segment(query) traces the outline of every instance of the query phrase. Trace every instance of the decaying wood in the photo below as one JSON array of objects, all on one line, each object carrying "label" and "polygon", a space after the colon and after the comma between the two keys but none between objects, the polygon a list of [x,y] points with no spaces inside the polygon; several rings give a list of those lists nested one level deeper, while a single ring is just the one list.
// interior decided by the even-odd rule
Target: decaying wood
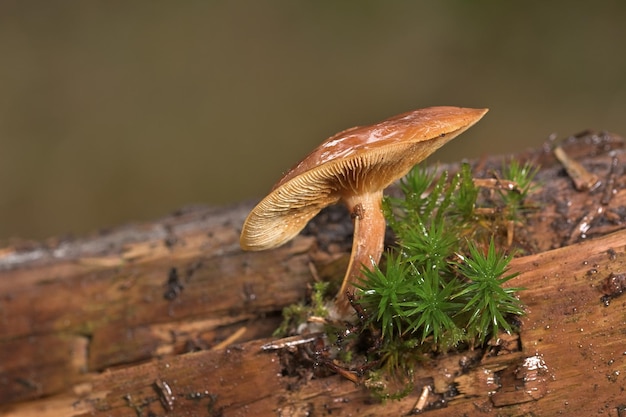
[{"label": "decaying wood", "polygon": [[[205,415],[209,416],[400,415],[421,412],[434,416],[489,415],[621,415],[626,406],[626,322],[624,316],[626,280],[626,190],[624,141],[613,135],[588,133],[561,143],[562,151],[600,182],[592,187],[576,190],[572,178],[548,149],[517,155],[540,164],[539,191],[531,197],[541,205],[526,227],[514,229],[530,254],[513,260],[512,270],[522,273],[511,285],[526,287],[520,296],[528,310],[518,335],[489,350],[452,353],[416,367],[414,391],[401,401],[377,402],[367,389],[336,374],[317,373],[307,368],[295,373],[286,362],[285,352],[261,350],[280,320],[281,308],[304,299],[314,279],[341,278],[350,244],[351,223],[346,211],[338,207],[324,212],[296,240],[272,252],[244,253],[238,247],[238,230],[251,204],[221,209],[194,208],[182,211],[154,224],[129,226],[84,239],[55,241],[42,244],[22,243],[0,250],[0,415],[49,416]],[[499,168],[505,159],[492,157],[474,163],[474,172],[488,173],[493,167]]]}]

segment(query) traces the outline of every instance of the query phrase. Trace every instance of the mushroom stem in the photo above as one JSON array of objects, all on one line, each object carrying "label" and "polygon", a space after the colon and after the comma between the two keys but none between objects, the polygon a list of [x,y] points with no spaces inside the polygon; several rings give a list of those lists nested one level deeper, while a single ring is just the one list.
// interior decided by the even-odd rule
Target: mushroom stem
[{"label": "mushroom stem", "polygon": [[347,313],[350,306],[349,296],[354,295],[354,283],[360,279],[363,267],[370,269],[379,262],[384,246],[386,224],[381,205],[383,195],[382,190],[373,192],[344,197],[344,201],[348,207],[353,218],[354,224],[353,246],[348,267],[341,287],[337,297],[336,304],[338,311],[342,313]]}]

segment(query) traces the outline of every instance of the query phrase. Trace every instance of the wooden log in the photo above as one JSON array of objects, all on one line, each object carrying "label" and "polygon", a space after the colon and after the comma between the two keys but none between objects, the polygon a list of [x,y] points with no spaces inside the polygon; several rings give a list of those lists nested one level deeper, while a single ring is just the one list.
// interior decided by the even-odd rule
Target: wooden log
[{"label": "wooden log", "polygon": [[[99,371],[108,367],[143,361],[158,355],[205,348],[228,335],[228,329],[238,324],[253,321],[260,316],[279,312],[282,307],[304,298],[310,275],[307,252],[313,244],[313,238],[303,238],[278,250],[278,258],[246,253],[232,249],[238,240],[237,232],[225,222],[222,230],[215,228],[211,237],[207,233],[219,216],[230,217],[229,212],[217,212],[203,229],[199,227],[176,235],[176,243],[169,246],[163,238],[129,243],[111,252],[90,253],[88,259],[71,243],[70,255],[55,259],[48,252],[63,249],[29,249],[29,253],[47,252],[25,266],[6,268],[0,280],[1,303],[0,338],[0,351],[34,352],[23,357],[30,364],[27,370],[21,362],[3,361],[2,375],[17,375],[0,379],[0,403],[33,398],[58,392],[60,385],[44,377],[62,375],[65,380],[79,382],[86,371]],[[65,352],[65,360],[52,360],[49,365],[55,368],[42,373],[47,362],[33,351],[33,337],[56,335],[54,339],[76,337],[87,338],[89,355],[82,367],[68,374],[68,367],[74,360],[68,349],[54,344],[60,352]],[[5,255],[8,263],[25,254],[16,250]],[[186,213],[200,223],[199,212]],[[246,338],[257,337],[257,330],[251,329]],[[207,341],[204,335],[214,333]],[[277,276],[290,277],[280,281]],[[256,326],[267,331],[267,326]],[[45,346],[38,347],[50,353]]]},{"label": "wooden log", "polygon": [[[624,142],[610,134],[590,134],[573,138],[562,145],[567,156],[577,159],[603,183],[593,190],[575,191],[571,178],[549,152],[537,151],[518,156],[542,163],[538,179],[542,186],[534,197],[542,206],[522,233],[534,254],[514,260],[512,268],[523,273],[513,284],[527,288],[520,296],[529,309],[517,341],[499,355],[482,357],[482,351],[449,354],[416,370],[414,391],[405,399],[384,404],[374,400],[368,390],[337,375],[311,378],[307,370],[296,376],[286,368],[284,354],[260,350],[278,321],[281,308],[303,299],[309,284],[319,277],[341,276],[341,265],[350,246],[350,221],[344,209],[330,209],[321,214],[302,235],[284,247],[265,253],[242,253],[238,247],[238,229],[251,205],[219,209],[187,209],[154,224],[125,227],[83,239],[17,245],[0,250],[0,415],[307,415],[327,413],[334,415],[393,415],[426,410],[433,415],[506,415],[573,413],[587,416],[602,409],[615,416],[622,405],[620,393],[624,388],[624,350],[620,340],[625,328],[619,295],[620,274],[624,273],[626,185],[623,175]],[[476,170],[486,171],[501,166],[505,158],[488,158],[475,164]],[[610,290],[614,296],[602,299],[602,290]]]}]

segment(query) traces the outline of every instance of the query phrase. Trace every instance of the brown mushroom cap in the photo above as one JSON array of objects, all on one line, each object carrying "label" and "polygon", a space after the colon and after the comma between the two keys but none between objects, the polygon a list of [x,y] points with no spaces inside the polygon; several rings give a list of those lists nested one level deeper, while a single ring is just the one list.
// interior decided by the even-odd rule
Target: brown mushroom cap
[{"label": "brown mushroom cap", "polygon": [[240,240],[241,248],[248,250],[264,250],[280,246],[296,236],[313,217],[323,208],[349,196],[382,190],[396,180],[404,176],[412,167],[426,158],[436,150],[480,120],[488,110],[452,107],[431,107],[401,114],[370,126],[356,127],[341,132],[329,138],[281,178],[268,195],[251,212],[244,223]]}]

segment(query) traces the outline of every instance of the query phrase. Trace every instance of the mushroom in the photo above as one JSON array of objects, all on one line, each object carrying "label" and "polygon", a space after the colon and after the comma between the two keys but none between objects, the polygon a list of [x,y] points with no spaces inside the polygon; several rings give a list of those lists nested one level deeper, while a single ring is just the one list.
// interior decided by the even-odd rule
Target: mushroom
[{"label": "mushroom", "polygon": [[239,243],[244,250],[260,251],[277,247],[294,238],[321,209],[342,200],[347,206],[354,221],[353,246],[348,268],[336,301],[338,311],[342,314],[347,313],[350,298],[354,295],[354,284],[359,278],[363,267],[371,268],[379,262],[383,249],[386,224],[381,207],[383,190],[393,182],[406,175],[412,167],[426,158],[436,150],[480,120],[488,110],[453,107],[430,107],[401,114],[372,125],[347,129],[329,138],[282,177],[274,186],[270,193],[253,209],[244,222]]}]

